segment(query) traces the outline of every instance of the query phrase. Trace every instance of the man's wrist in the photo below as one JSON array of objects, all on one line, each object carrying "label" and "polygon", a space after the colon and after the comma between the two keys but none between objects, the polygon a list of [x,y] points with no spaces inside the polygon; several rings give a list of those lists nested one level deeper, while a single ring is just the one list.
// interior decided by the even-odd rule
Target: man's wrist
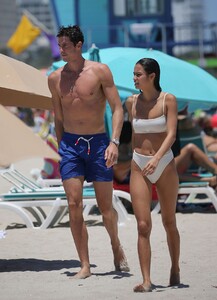
[{"label": "man's wrist", "polygon": [[111,142],[117,146],[117,148],[120,144],[120,143],[119,139],[115,138],[114,138],[110,140],[112,141]]}]

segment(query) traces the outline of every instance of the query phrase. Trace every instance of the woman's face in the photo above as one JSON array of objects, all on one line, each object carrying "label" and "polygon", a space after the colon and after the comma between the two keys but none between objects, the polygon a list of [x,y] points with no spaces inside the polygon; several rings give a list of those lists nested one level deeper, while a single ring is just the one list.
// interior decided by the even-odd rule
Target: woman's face
[{"label": "woman's face", "polygon": [[136,64],[134,68],[134,70],[133,75],[134,73],[133,79],[135,87],[136,88],[141,90],[145,88],[146,85],[150,82],[149,77],[149,76],[144,70],[142,65],[138,64]]}]

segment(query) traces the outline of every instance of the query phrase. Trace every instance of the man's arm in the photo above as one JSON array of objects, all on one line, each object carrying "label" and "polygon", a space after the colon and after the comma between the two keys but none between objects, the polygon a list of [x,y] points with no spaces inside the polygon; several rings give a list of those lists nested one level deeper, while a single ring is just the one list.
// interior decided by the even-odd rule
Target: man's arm
[{"label": "man's arm", "polygon": [[59,145],[60,142],[63,134],[64,129],[63,126],[63,116],[61,102],[60,96],[58,92],[58,87],[57,89],[59,79],[58,78],[58,73],[56,72],[54,72],[50,74],[48,78],[48,86],[50,90],[52,96],[52,100],[54,111],[54,118],[55,128],[58,145]]},{"label": "man's arm", "polygon": [[[101,76],[101,80],[103,91],[112,111],[112,139],[116,139],[119,140],[123,124],[124,117],[122,104],[116,87],[114,83],[112,74],[110,70],[107,65],[102,64],[100,72]],[[116,163],[118,156],[118,146],[111,142],[105,153],[105,157],[107,160],[107,166],[109,167]]]},{"label": "man's arm", "polygon": [[116,87],[114,83],[112,74],[110,70],[107,65],[102,64],[101,68],[102,70],[103,77],[102,78],[102,87],[107,100],[110,106],[112,113],[112,139],[116,139],[115,138],[119,139],[121,132],[123,124],[123,109],[121,101]]}]

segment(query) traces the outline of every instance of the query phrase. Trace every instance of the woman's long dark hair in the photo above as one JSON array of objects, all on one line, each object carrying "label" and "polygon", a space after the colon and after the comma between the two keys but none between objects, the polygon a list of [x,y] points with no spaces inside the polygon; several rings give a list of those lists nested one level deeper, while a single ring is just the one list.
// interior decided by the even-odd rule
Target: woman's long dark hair
[{"label": "woman's long dark hair", "polygon": [[160,85],[160,67],[158,63],[155,59],[149,58],[142,58],[135,64],[140,64],[143,68],[146,73],[148,74],[155,73],[154,85],[157,91],[162,91],[162,89]]}]

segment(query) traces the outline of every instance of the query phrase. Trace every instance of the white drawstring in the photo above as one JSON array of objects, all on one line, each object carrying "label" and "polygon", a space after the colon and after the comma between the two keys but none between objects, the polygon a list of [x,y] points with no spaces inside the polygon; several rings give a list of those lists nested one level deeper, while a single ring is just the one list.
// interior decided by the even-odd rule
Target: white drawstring
[{"label": "white drawstring", "polygon": [[78,144],[80,140],[85,140],[83,141],[87,142],[88,146],[88,151],[87,152],[89,156],[90,153],[90,140],[94,139],[93,138],[92,136],[90,139],[86,139],[83,137],[79,137],[76,142],[75,145],[77,145]]}]

